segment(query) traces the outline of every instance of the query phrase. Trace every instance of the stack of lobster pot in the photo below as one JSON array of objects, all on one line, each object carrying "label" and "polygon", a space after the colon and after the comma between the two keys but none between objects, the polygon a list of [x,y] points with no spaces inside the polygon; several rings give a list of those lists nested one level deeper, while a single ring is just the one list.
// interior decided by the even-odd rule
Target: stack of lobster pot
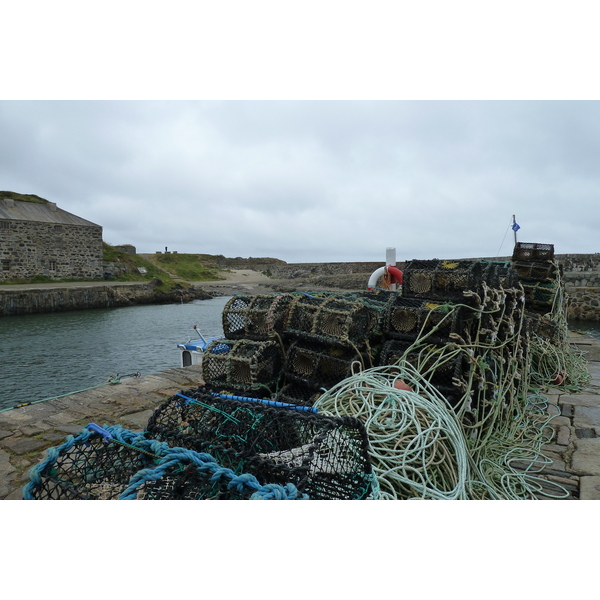
[{"label": "stack of lobster pot", "polygon": [[257,397],[270,397],[280,388],[285,351],[280,341],[288,306],[294,297],[288,294],[269,294],[253,296],[235,296],[228,301],[222,313],[224,337],[209,344],[203,355],[202,366],[203,379],[207,384],[233,394],[241,394]]},{"label": "stack of lobster pot", "polygon": [[554,248],[552,244],[529,243],[519,242],[515,246],[512,258],[512,266],[517,273],[524,290],[526,302],[528,310],[540,314],[545,314],[551,312],[558,291],[557,279],[560,271],[554,260]]},{"label": "stack of lobster pot", "polygon": [[529,331],[558,346],[566,343],[566,329],[559,315],[566,313],[566,298],[562,281],[562,268],[554,259],[554,248],[552,244],[529,243],[520,242],[516,244],[513,253],[512,264],[519,277],[520,282],[523,287],[527,311],[526,315]]},{"label": "stack of lobster pot", "polygon": [[[407,361],[455,407],[467,403],[475,408],[488,400],[495,387],[489,383],[494,379],[496,365],[502,363],[504,352],[519,352],[509,346],[508,341],[517,340],[522,318],[522,294],[516,274],[508,263],[474,260],[436,260],[412,260],[405,264],[402,295],[397,297],[388,307],[384,328],[386,341],[381,352],[380,364],[392,364],[402,359]],[[485,360],[478,361],[476,354],[485,353]],[[489,348],[496,348],[496,352],[489,352]]]},{"label": "stack of lobster pot", "polygon": [[377,364],[375,354],[380,350],[382,333],[381,322],[385,307],[391,296],[385,292],[329,293],[297,294],[289,307],[284,329],[286,354],[284,366],[284,384],[276,399],[284,402],[312,405],[323,391],[329,389],[354,373]]}]

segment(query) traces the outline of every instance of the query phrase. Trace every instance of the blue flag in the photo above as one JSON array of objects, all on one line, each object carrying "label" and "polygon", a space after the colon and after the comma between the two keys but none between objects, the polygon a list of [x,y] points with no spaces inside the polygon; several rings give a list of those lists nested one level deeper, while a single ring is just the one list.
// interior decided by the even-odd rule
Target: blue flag
[{"label": "blue flag", "polygon": [[517,232],[520,228],[520,227],[515,221],[512,226],[512,230],[515,232]]}]

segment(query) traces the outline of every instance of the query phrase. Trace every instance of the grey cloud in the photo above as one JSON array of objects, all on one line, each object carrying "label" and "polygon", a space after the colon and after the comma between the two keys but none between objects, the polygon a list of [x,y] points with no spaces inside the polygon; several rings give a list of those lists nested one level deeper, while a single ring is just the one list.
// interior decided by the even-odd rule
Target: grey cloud
[{"label": "grey cloud", "polygon": [[67,210],[102,225],[106,242],[134,244],[140,252],[152,252],[166,245],[181,252],[204,252],[238,256],[272,255],[289,261],[382,260],[387,246],[397,246],[401,258],[493,256],[504,238],[502,253],[509,253],[512,233],[505,235],[512,213],[521,224],[520,240],[554,243],[558,252],[595,252],[598,226],[597,195],[600,183],[596,163],[600,148],[600,104],[596,102],[394,102],[307,101],[297,102],[150,102],[2,101],[0,109],[0,189],[41,195]]}]

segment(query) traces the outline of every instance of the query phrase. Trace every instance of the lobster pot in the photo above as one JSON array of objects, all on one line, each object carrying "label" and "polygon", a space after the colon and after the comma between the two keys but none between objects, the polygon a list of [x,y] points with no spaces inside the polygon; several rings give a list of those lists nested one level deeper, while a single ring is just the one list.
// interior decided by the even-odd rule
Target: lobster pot
[{"label": "lobster pot", "polygon": [[318,296],[300,295],[296,297],[290,306],[285,328],[285,333],[294,337],[311,338],[318,341],[333,343],[343,343],[348,340],[358,344],[362,343],[376,330],[378,322],[378,314],[376,309],[368,306],[356,299],[350,299],[337,295]]},{"label": "lobster pot", "polygon": [[519,278],[517,273],[509,262],[503,261],[481,261],[484,267],[483,278],[488,287],[507,290],[516,288],[519,284]]},{"label": "lobster pot", "polygon": [[442,303],[431,300],[425,300],[397,296],[389,303],[384,319],[384,333],[387,338],[408,340],[425,339],[431,343],[449,340],[451,334],[457,333],[462,336],[469,330],[475,318],[475,313],[469,307],[456,305],[450,302]]},{"label": "lobster pot", "polygon": [[431,384],[442,389],[451,389],[461,383],[466,385],[465,372],[468,368],[461,353],[453,357],[443,356],[440,347],[440,352],[432,352],[429,347],[425,352],[410,351],[411,343],[397,340],[389,340],[385,344],[381,354],[380,361],[381,365],[395,364],[402,358],[411,365]]},{"label": "lobster pot", "polygon": [[557,276],[557,267],[555,263],[551,261],[536,261],[532,262],[514,262],[513,267],[521,280],[535,281],[540,282],[551,282],[555,280]]},{"label": "lobster pot", "polygon": [[371,466],[368,454],[368,439],[363,425],[357,419],[349,417],[330,417],[294,408],[273,406],[273,402],[237,400],[220,397],[200,387],[169,399],[156,410],[148,422],[147,433],[168,443],[211,454],[222,464],[240,473],[251,473],[260,481],[291,483],[301,492],[313,499],[363,499],[371,493]]},{"label": "lobster pot", "polygon": [[360,370],[363,365],[363,356],[352,347],[337,345],[333,345],[308,339],[299,339],[292,342],[287,351],[284,366],[285,384],[294,383],[299,384],[311,390],[329,389],[344,379],[352,375],[357,364]]},{"label": "lobster pot", "polygon": [[203,355],[202,366],[202,372],[203,380],[207,383],[233,390],[246,389],[256,387],[275,389],[279,381],[283,359],[281,347],[276,341],[234,340],[221,339],[210,343]]},{"label": "lobster pot", "polygon": [[294,485],[263,485],[251,474],[238,475],[233,470],[225,468],[210,455],[183,448],[172,448],[167,444],[118,427],[106,427],[103,434],[85,430],[79,435],[48,454],[47,459],[30,471],[30,482],[24,487],[23,498],[37,500],[97,500],[134,499],[143,500],[224,499],[269,499],[275,497],[286,499],[302,499]]},{"label": "lobster pot", "polygon": [[289,306],[293,298],[292,294],[267,294],[269,295],[246,296],[235,296],[228,301],[222,312],[222,320],[224,335],[227,339],[238,339],[243,338],[259,340],[267,340],[274,332],[281,333],[283,328]]},{"label": "lobster pot", "polygon": [[548,283],[532,281],[520,281],[523,287],[526,305],[528,309],[537,312],[541,311],[545,313],[551,311],[558,289],[555,283]]},{"label": "lobster pot", "polygon": [[512,258],[513,261],[524,261],[528,262],[533,261],[552,261],[554,258],[554,246],[550,244],[533,243],[517,242],[514,248]]},{"label": "lobster pot", "polygon": [[561,347],[566,343],[567,333],[566,327],[552,320],[535,313],[528,313],[527,318],[529,325],[529,329],[528,330],[529,336],[536,335],[546,340],[556,347]]},{"label": "lobster pot", "polygon": [[277,401],[285,403],[289,403],[301,406],[313,406],[317,399],[322,395],[322,391],[316,391],[312,388],[306,386],[301,383],[292,382],[285,385],[277,393],[274,399]]},{"label": "lobster pot", "polygon": [[461,260],[455,261],[434,259],[436,260],[414,260],[406,263],[403,278],[403,296],[409,298],[439,299],[466,302],[470,300],[462,293],[466,291],[473,291],[480,294],[483,278],[484,266],[481,261],[473,261]]}]

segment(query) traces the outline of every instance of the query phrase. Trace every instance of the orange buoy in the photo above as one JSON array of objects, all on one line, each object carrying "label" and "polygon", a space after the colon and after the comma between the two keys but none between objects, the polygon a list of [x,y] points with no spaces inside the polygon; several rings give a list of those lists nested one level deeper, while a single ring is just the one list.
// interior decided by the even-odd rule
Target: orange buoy
[{"label": "orange buoy", "polygon": [[413,391],[411,387],[406,384],[403,380],[398,379],[394,382],[394,386],[396,389],[409,391]]}]

